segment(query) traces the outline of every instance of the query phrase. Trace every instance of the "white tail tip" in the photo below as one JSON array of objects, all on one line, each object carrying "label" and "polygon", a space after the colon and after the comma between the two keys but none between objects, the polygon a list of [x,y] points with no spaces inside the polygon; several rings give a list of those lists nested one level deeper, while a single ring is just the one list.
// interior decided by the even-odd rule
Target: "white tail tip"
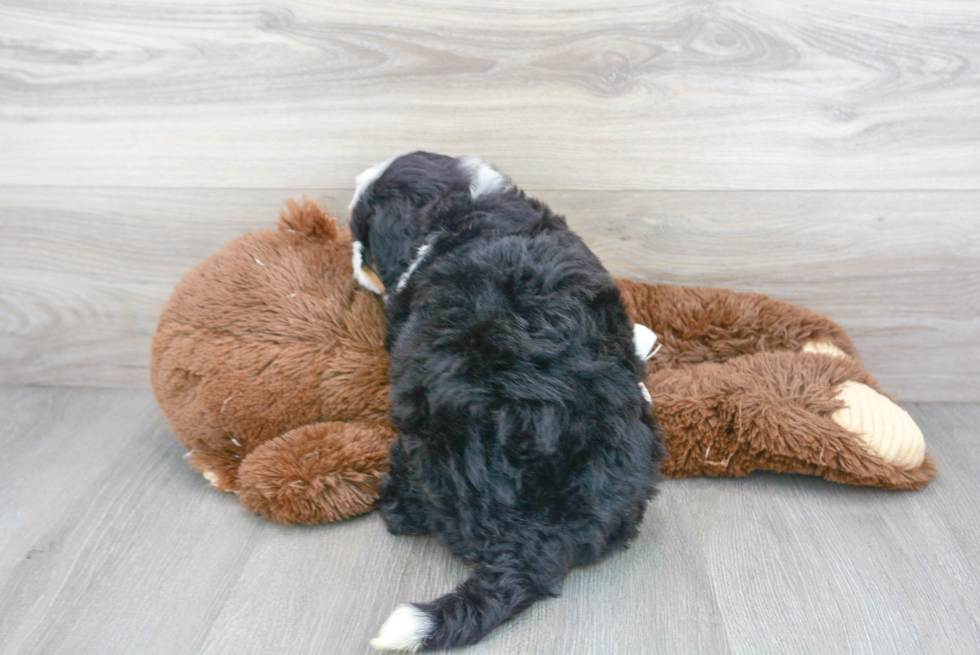
[{"label": "white tail tip", "polygon": [[397,607],[381,627],[377,636],[370,641],[370,645],[377,650],[393,650],[415,652],[420,648],[435,626],[433,621],[425,612],[410,604],[405,604]]}]

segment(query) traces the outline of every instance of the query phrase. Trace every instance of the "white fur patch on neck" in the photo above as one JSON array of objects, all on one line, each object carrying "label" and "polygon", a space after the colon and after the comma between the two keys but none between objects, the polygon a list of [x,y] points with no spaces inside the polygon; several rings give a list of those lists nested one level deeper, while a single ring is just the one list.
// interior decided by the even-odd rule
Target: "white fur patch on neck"
[{"label": "white fur patch on neck", "polygon": [[415,257],[406,270],[400,277],[396,287],[396,291],[401,291],[406,285],[411,276],[418,267],[424,260],[431,248],[431,243],[426,243],[419,248]]},{"label": "white fur patch on neck", "polygon": [[654,332],[647,327],[638,323],[634,323],[634,343],[637,356],[643,361],[647,361],[659,352],[662,344],[657,345],[658,337]]},{"label": "white fur patch on neck", "polygon": [[473,200],[490,193],[504,190],[510,187],[510,183],[504,175],[490,165],[475,157],[460,158],[460,164],[462,168],[470,177],[470,195]]},{"label": "white fur patch on neck", "polygon": [[641,393],[643,397],[647,403],[652,405],[653,403],[652,397],[649,391],[643,382],[638,383]]},{"label": "white fur patch on neck", "polygon": [[357,175],[355,179],[355,192],[349,205],[348,209],[353,210],[364,191],[384,173],[391,164],[398,156],[396,155],[383,162],[377,163]]},{"label": "white fur patch on neck", "polygon": [[352,245],[352,258],[353,274],[356,281],[363,287],[379,295],[384,291],[378,287],[369,277],[364,274],[363,267],[363,247],[360,241],[354,241]]}]

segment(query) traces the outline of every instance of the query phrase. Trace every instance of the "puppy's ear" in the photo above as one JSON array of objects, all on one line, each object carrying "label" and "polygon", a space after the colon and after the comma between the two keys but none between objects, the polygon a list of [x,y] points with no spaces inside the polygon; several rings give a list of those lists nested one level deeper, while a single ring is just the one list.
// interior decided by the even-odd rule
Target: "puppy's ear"
[{"label": "puppy's ear", "polygon": [[[379,295],[384,293],[384,286],[372,265],[373,259],[370,250],[370,228],[373,212],[362,197],[357,203],[352,203],[352,211],[350,228],[352,240],[352,262],[353,276],[360,286]],[[364,190],[358,189],[358,195],[362,194]]]},{"label": "puppy's ear", "polygon": [[361,287],[380,295],[384,294],[385,290],[385,285],[377,274],[373,266],[365,264],[364,257],[364,245],[362,241],[358,240],[352,243],[352,265],[354,277]]},{"label": "puppy's ear", "polygon": [[384,286],[394,288],[399,278],[411,263],[415,253],[415,245],[419,232],[417,210],[407,198],[393,198],[387,201],[374,206],[368,232],[368,242],[364,256],[364,262],[375,270]]}]

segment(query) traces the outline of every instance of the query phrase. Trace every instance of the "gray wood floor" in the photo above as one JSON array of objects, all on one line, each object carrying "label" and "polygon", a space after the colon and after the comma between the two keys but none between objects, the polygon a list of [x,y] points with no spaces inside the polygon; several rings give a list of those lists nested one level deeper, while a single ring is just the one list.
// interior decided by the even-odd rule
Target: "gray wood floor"
[{"label": "gray wood floor", "polygon": [[[234,496],[214,491],[182,461],[182,453],[146,389],[0,388],[0,653],[317,653],[332,654],[369,653],[368,640],[396,603],[428,600],[451,589],[466,573],[434,539],[389,536],[376,514],[326,526],[289,528],[264,522],[241,509]],[[980,404],[921,404],[908,407],[924,430],[942,474],[921,492],[895,493],[832,484],[815,478],[764,474],[741,480],[705,479],[666,481],[647,514],[640,539],[628,552],[572,574],[560,598],[541,602],[467,652],[567,654],[980,653],[980,476]]]}]

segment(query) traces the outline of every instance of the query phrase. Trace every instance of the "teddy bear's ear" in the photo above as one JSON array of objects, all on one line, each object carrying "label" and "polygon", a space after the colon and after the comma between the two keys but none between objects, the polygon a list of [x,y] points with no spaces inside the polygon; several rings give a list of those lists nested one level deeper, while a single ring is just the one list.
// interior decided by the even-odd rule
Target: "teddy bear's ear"
[{"label": "teddy bear's ear", "polygon": [[334,241],[338,238],[339,230],[335,219],[323,209],[320,205],[304,196],[301,201],[290,199],[285,201],[285,207],[281,209],[278,224],[278,230],[298,233],[318,241]]}]

